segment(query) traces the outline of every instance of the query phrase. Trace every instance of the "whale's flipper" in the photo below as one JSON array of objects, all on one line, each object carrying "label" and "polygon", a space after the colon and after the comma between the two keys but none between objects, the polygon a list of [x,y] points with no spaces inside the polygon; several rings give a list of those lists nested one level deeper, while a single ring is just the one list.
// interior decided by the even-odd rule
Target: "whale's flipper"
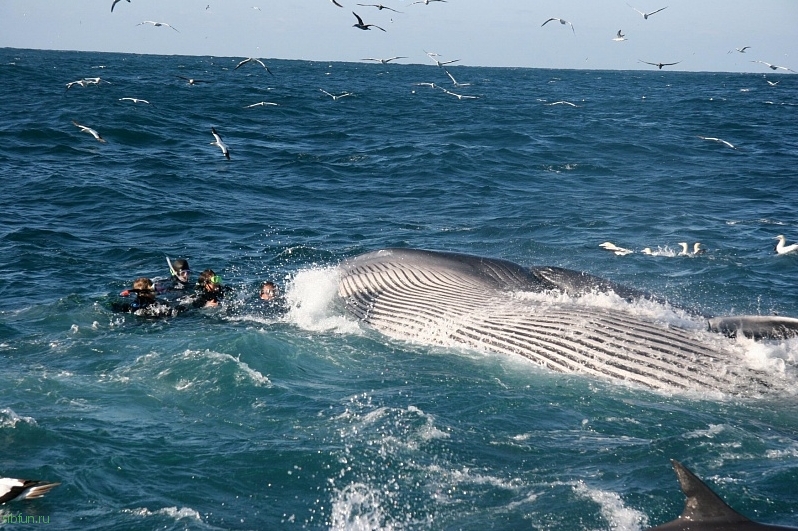
[{"label": "whale's flipper", "polygon": [[773,316],[743,315],[739,316],[716,317],[708,320],[708,327],[710,331],[722,333],[730,337],[736,337],[739,333],[748,338],[759,339],[785,339],[798,337],[798,319],[789,317]]},{"label": "whale's flipper", "polygon": [[682,491],[686,497],[684,509],[680,516],[676,519],[656,527],[650,528],[646,531],[746,531],[787,530],[796,528],[791,528],[757,523],[738,513],[730,507],[702,481],[693,473],[678,461],[670,460],[677,476]]}]

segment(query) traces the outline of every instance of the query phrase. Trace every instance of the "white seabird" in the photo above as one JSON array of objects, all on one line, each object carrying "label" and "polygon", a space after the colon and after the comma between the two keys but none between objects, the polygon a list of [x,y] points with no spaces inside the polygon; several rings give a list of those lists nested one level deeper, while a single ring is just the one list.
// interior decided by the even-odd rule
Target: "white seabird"
[{"label": "white seabird", "polygon": [[0,505],[9,501],[40,498],[52,489],[61,484],[57,482],[47,482],[39,480],[32,480],[0,477]]},{"label": "white seabird", "polygon": [[259,59],[250,57],[239,62],[235,68],[233,69],[236,70],[243,65],[253,61],[256,62],[262,66],[266,71],[272,75],[274,75],[268,67],[260,60]]},{"label": "white seabird", "polygon": [[610,242],[604,242],[598,246],[614,253],[619,256],[624,256],[635,252],[632,250],[620,247]]},{"label": "white seabird", "polygon": [[186,80],[189,85],[194,85],[200,83],[208,83],[208,81],[180,76],[179,75],[175,77],[185,80]]},{"label": "white seabird", "polygon": [[549,22],[554,21],[558,21],[559,23],[563,25],[567,24],[571,26],[572,31],[575,35],[575,30],[573,24],[566,20],[560,18],[554,17],[552,17],[545,21],[540,27],[544,26]]},{"label": "white seabird", "polygon": [[408,5],[420,4],[424,3],[422,4],[428,5],[432,2],[445,2],[448,0],[419,0],[414,2]]},{"label": "white seabird", "polygon": [[779,240],[775,247],[775,251],[778,255],[792,253],[798,251],[798,244],[785,245],[785,235],[779,235],[775,238]]},{"label": "white seabird", "polygon": [[260,102],[245,106],[244,108],[252,108],[258,106],[276,106],[279,104],[271,102],[262,101]]},{"label": "white seabird", "polygon": [[568,105],[574,107],[578,107],[577,105],[571,102],[562,100],[564,101],[558,101],[550,103],[545,104],[549,106],[558,105]]},{"label": "white seabird", "polygon": [[774,82],[766,79],[766,82],[771,86],[775,86],[780,83],[778,82],[780,81],[776,81]]},{"label": "white seabird", "polygon": [[97,131],[89,127],[80,124],[73,120],[72,122],[76,127],[80,128],[81,132],[84,132],[90,134],[97,140],[102,143],[107,142],[99,134]]},{"label": "white seabird", "polygon": [[176,32],[180,32],[176,28],[167,23],[152,21],[147,20],[142,22],[136,25],[150,24],[154,26],[155,27],[165,26],[170,28],[176,31]]},{"label": "white seabird", "polygon": [[439,61],[439,60],[435,58],[440,56],[440,54],[433,52],[426,52],[425,50],[425,54],[431,59],[435,62],[438,67],[443,67],[444,65],[449,64],[460,61],[459,59],[444,61]]},{"label": "white seabird", "polygon": [[335,101],[339,99],[344,97],[354,95],[351,93],[346,92],[339,95],[334,95],[322,89],[319,89],[320,91],[329,96]]},{"label": "white seabird", "polygon": [[216,131],[214,127],[212,127],[212,133],[215,139],[215,141],[209,144],[218,146],[221,150],[224,156],[229,160],[230,160],[229,150],[225,143],[222,140],[220,136]]},{"label": "white seabird", "polygon": [[661,11],[665,9],[667,9],[668,6],[655,10],[656,11],[646,13],[639,10],[628,4],[626,4],[630,7],[641,15],[642,15],[644,19],[648,19],[648,17]]},{"label": "white seabird", "polygon": [[451,80],[454,86],[459,88],[460,87],[470,86],[472,84],[468,83],[462,83],[458,82],[450,72],[444,68],[444,71]]},{"label": "white seabird", "polygon": [[713,137],[708,137],[698,136],[699,139],[721,143],[733,149],[737,149],[734,145],[729,142],[719,138]]},{"label": "white seabird", "polygon": [[705,253],[706,251],[705,249],[701,248],[702,243],[698,242],[695,242],[693,248],[692,255],[700,255]]},{"label": "white seabird", "polygon": [[134,103],[139,103],[150,104],[150,102],[146,100],[130,97],[122,97],[124,98],[119,98],[119,101],[130,101]]},{"label": "white seabird", "polygon": [[361,60],[368,61],[373,61],[378,62],[382,64],[386,64],[394,60],[405,58],[407,58],[403,56],[394,56],[394,57],[382,59],[380,58],[365,58]]},{"label": "white seabird", "polygon": [[756,60],[754,61],[750,61],[753,62],[760,63],[765,65],[774,71],[780,69],[791,72],[796,73],[798,73],[798,72],[786,67],[775,65],[760,60]]},{"label": "white seabird", "polygon": [[373,27],[374,27],[381,30],[385,32],[386,30],[374,24],[364,24],[361,18],[356,13],[352,12],[355,17],[356,17],[357,21],[358,22],[352,26],[363,30],[370,30],[372,26]]},{"label": "white seabird", "polygon": [[456,97],[460,100],[467,99],[478,99],[478,97],[477,96],[465,95],[458,94],[450,91],[442,87],[438,87],[445,92],[445,93]]}]

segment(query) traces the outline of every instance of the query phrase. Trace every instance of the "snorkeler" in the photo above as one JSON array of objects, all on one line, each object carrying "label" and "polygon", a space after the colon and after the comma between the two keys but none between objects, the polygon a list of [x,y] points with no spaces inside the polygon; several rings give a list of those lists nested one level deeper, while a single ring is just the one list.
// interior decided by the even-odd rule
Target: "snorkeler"
[{"label": "snorkeler", "polygon": [[199,276],[197,286],[197,294],[191,305],[196,308],[213,307],[218,306],[225,294],[230,289],[226,286],[222,286],[222,278],[210,269],[205,269]]},{"label": "snorkeler", "polygon": [[129,303],[127,302],[122,303],[116,302],[112,304],[112,311],[117,312],[132,313],[139,316],[148,317],[166,317],[178,314],[178,310],[173,308],[166,303],[157,299],[155,287],[151,279],[144,277],[139,277],[133,283],[132,288],[124,290],[119,294],[123,297],[128,297],[133,292],[136,296],[135,300]]},{"label": "snorkeler", "polygon": [[178,259],[171,261],[167,256],[166,260],[170,271],[170,278],[166,281],[156,283],[156,289],[158,293],[176,290],[186,290],[189,286],[189,282],[190,268],[187,260],[183,259]]}]

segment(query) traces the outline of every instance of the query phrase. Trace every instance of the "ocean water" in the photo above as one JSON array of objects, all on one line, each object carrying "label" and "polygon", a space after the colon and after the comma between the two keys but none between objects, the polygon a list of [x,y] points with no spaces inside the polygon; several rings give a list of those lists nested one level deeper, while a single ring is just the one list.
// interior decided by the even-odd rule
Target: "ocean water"
[{"label": "ocean water", "polygon": [[[776,234],[798,242],[798,77],[754,74],[473,68],[453,66],[457,89],[438,67],[268,60],[273,75],[252,64],[233,70],[240,58],[161,56],[0,49],[0,180],[0,475],[62,482],[43,499],[0,506],[0,515],[43,516],[60,529],[494,529],[639,530],[676,518],[684,503],[668,459],[682,460],[740,512],[758,521],[798,526],[798,390],[775,397],[726,396],[700,390],[668,394],[586,376],[558,374],[514,358],[460,348],[433,347],[384,337],[348,317],[336,299],[335,266],[344,258],[390,246],[446,250],[581,270],[654,293],[707,314],[798,314],[798,257],[773,253]],[[111,305],[136,276],[167,277],[165,256],[188,258],[194,274],[211,267],[234,289],[223,306],[155,321],[111,312]],[[798,383],[798,340],[757,343],[740,338],[738,346],[767,377]],[[259,282],[273,278],[286,294],[286,314],[265,312],[256,299]],[[681,241],[703,243],[705,255],[675,256]],[[638,252],[619,257],[598,247],[606,240]],[[64,90],[67,82],[98,75],[100,84]],[[230,148],[230,162],[212,142],[214,126]],[[107,142],[102,144],[70,123],[94,127]],[[435,83],[472,100],[416,83]],[[146,98],[150,104],[119,101],[124,97]],[[207,81],[190,86],[178,75]],[[334,100],[320,91],[353,95]],[[726,139],[735,149],[701,137]],[[245,108],[262,100],[278,104]]]}]

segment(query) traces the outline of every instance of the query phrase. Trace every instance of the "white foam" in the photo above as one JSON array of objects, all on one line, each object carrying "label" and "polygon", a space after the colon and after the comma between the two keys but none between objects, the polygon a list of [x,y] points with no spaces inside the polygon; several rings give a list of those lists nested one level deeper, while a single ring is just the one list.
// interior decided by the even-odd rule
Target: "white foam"
[{"label": "white foam", "polygon": [[396,529],[386,520],[386,516],[382,509],[383,501],[379,491],[363,483],[353,483],[334,493],[332,503],[330,529],[335,530],[357,531],[388,530]]},{"label": "white foam", "polygon": [[614,492],[601,490],[588,487],[583,481],[580,481],[573,487],[576,494],[589,499],[593,501],[599,505],[602,517],[608,522],[611,529],[623,531],[638,531],[648,527],[648,518],[646,514],[626,506],[620,496]]},{"label": "white foam", "polygon": [[320,332],[332,332],[346,334],[355,334],[362,333],[359,324],[355,321],[343,315],[336,303],[338,290],[338,273],[336,269],[332,268],[313,268],[299,271],[287,285],[285,297],[289,308],[287,319],[294,324],[305,330]]},{"label": "white foam", "polygon": [[199,521],[202,520],[200,513],[194,509],[188,508],[167,507],[153,511],[146,508],[124,509],[122,512],[142,517],[148,517],[157,515],[166,516],[179,520],[186,518]]},{"label": "white foam", "polygon": [[[195,359],[198,357],[204,358],[215,362],[224,363],[233,362],[244,376],[248,377],[255,385],[263,385],[270,386],[271,382],[268,378],[258,371],[251,368],[248,364],[229,354],[212,351],[208,350],[204,351],[193,351],[189,350],[183,353],[183,359]],[[181,379],[176,385],[179,391],[189,387],[194,383]]]},{"label": "white foam", "polygon": [[0,428],[16,428],[17,423],[21,422],[35,427],[37,424],[34,418],[21,416],[17,415],[14,411],[9,408],[2,408],[0,411]]}]

